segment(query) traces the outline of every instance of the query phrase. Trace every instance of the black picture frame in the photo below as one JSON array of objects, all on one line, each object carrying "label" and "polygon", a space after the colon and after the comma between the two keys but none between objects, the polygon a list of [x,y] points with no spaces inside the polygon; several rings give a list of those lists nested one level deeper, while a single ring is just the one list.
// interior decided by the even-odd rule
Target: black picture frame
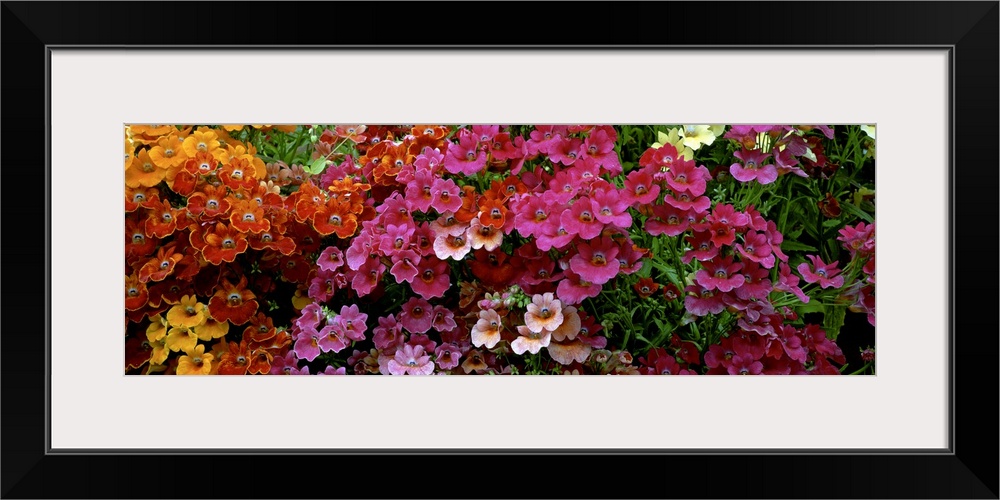
[{"label": "black picture frame", "polygon": [[[785,498],[998,498],[997,390],[998,340],[994,310],[998,297],[992,257],[996,249],[992,224],[998,214],[998,126],[1000,2],[738,2],[558,3],[543,11],[537,3],[443,3],[434,7],[454,12],[444,17],[428,4],[284,2],[4,2],[2,8],[3,113],[4,220],[8,244],[1,247],[9,270],[2,334],[2,498],[178,497],[431,497]],[[252,454],[49,454],[46,439],[47,394],[45,308],[50,278],[41,274],[47,268],[49,207],[38,185],[48,149],[48,58],[52,48],[146,46],[171,47],[340,47],[353,45],[434,46],[492,47],[500,36],[510,39],[508,47],[585,47],[607,49],[630,47],[712,47],[783,48],[830,46],[863,48],[950,47],[953,107],[951,115],[952,153],[951,293],[953,374],[951,444],[947,453],[911,454],[708,453],[677,455],[627,454],[541,456],[503,453],[338,456],[311,454],[256,456]],[[508,477],[528,460],[554,473],[542,490]],[[313,467],[315,481],[284,482],[267,476],[267,471],[305,471]],[[83,325],[84,334],[102,334],[98,325]],[[519,32],[507,29],[530,21],[531,28]],[[441,27],[413,32],[405,26]]]}]

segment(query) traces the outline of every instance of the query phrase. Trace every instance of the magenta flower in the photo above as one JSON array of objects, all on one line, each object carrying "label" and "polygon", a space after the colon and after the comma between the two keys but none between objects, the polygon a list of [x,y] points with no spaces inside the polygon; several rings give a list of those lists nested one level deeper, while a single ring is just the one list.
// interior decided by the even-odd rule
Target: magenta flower
[{"label": "magenta flower", "polygon": [[348,344],[344,337],[345,333],[341,324],[335,322],[326,324],[323,329],[318,332],[318,346],[322,352],[333,352],[337,353],[344,349]]},{"label": "magenta flower", "polygon": [[591,198],[596,206],[596,217],[598,221],[604,224],[608,224],[623,229],[629,228],[632,224],[632,218],[628,211],[629,203],[620,197],[619,193],[613,186],[609,186],[607,189],[595,190],[591,192]]},{"label": "magenta flower", "polygon": [[665,234],[669,236],[677,236],[683,233],[690,227],[689,222],[689,212],[684,210],[680,210],[668,204],[652,205],[653,215],[646,220],[645,225],[645,230],[650,234],[654,236]]},{"label": "magenta flower", "polygon": [[440,305],[436,305],[433,309],[432,314],[432,327],[437,331],[442,333],[452,331],[457,328],[457,324],[454,318],[454,314],[452,310]]},{"label": "magenta flower", "polygon": [[778,280],[774,285],[774,289],[779,291],[792,293],[804,303],[808,303],[810,299],[797,285],[800,280],[798,276],[791,273],[791,268],[783,262],[779,264],[779,273]]},{"label": "magenta flower", "polygon": [[557,286],[556,295],[564,305],[573,305],[580,304],[584,299],[595,297],[601,292],[602,285],[587,281],[571,269],[566,269],[564,279],[560,280]]},{"label": "magenta flower", "polygon": [[689,292],[694,294],[685,296],[685,309],[692,314],[696,316],[705,316],[709,314],[717,314],[725,310],[725,305],[720,296],[716,294],[711,290],[697,284],[686,286],[685,292]]},{"label": "magenta flower", "polygon": [[720,254],[720,247],[714,243],[712,238],[714,234],[708,231],[700,230],[695,230],[692,235],[686,237],[685,239],[692,248],[685,253],[681,260],[686,264],[691,262],[694,259],[701,261],[711,260]]},{"label": "magenta flower", "polygon": [[403,250],[405,251],[395,252],[392,256],[392,260],[393,264],[389,272],[395,277],[397,283],[407,282],[412,283],[418,273],[417,266],[421,259],[419,254],[412,250]]},{"label": "magenta flower", "polygon": [[743,300],[757,299],[762,301],[767,298],[772,290],[772,285],[769,278],[770,272],[753,261],[745,261],[743,265],[742,273],[746,279],[745,283],[735,289],[736,296]]},{"label": "magenta flower", "polygon": [[339,325],[346,338],[356,341],[361,341],[365,339],[365,333],[367,329],[366,322],[368,315],[360,312],[359,308],[356,304],[349,306],[342,306],[339,315],[334,319],[334,323]]},{"label": "magenta flower", "polygon": [[703,268],[696,273],[695,282],[709,290],[718,290],[722,292],[728,292],[745,283],[744,275],[736,273],[744,266],[739,262],[733,262],[733,256],[720,257],[702,263]]},{"label": "magenta flower", "polygon": [[419,345],[415,346],[404,344],[401,348],[397,350],[394,357],[388,361],[388,370],[393,375],[430,375],[434,370],[434,364],[430,362],[430,356],[425,354],[424,347]]},{"label": "magenta flower", "polygon": [[321,352],[319,345],[321,334],[313,328],[308,329],[301,329],[297,339],[293,347],[294,352],[299,359],[305,359],[312,362]]},{"label": "magenta flower", "polygon": [[582,244],[577,247],[578,253],[570,259],[570,269],[584,280],[597,285],[601,285],[609,281],[618,274],[621,264],[616,258],[619,252],[619,248],[610,237],[603,237],[597,240]]},{"label": "magenta flower", "polygon": [[481,143],[487,143],[493,140],[495,136],[499,133],[500,125],[471,125],[471,134],[469,134]]},{"label": "magenta flower", "polygon": [[666,195],[663,201],[677,208],[683,210],[692,210],[698,213],[707,211],[711,205],[711,200],[706,196],[699,196],[695,197],[686,192],[679,192],[672,195]]},{"label": "magenta flower", "polygon": [[678,162],[668,173],[666,181],[670,188],[676,192],[686,192],[696,197],[704,194],[706,190],[706,181],[710,179],[711,175],[707,168],[703,166],[696,167],[694,161],[690,162]]},{"label": "magenta flower", "polygon": [[432,201],[430,206],[435,209],[438,213],[453,212],[457,211],[462,207],[461,191],[452,179],[443,179],[439,178],[434,180],[431,191],[432,195]]},{"label": "magenta flower", "polygon": [[583,145],[583,141],[575,138],[563,138],[550,149],[549,158],[552,163],[561,163],[564,165],[572,165],[580,156]]},{"label": "magenta flower", "polygon": [[719,223],[724,224],[732,228],[741,228],[747,226],[751,220],[747,214],[737,211],[733,205],[727,204],[721,204],[714,207],[711,214],[706,217],[706,221],[712,223]]},{"label": "magenta flower", "polygon": [[344,265],[344,253],[337,247],[333,246],[329,246],[322,251],[317,261],[317,265],[320,270],[333,272],[335,271]]},{"label": "magenta flower", "polygon": [[336,279],[336,273],[319,268],[315,277],[311,279],[308,289],[308,296],[317,302],[322,303],[327,301],[332,298],[337,288]]},{"label": "magenta flower", "polygon": [[[567,245],[575,238],[576,234],[570,232],[558,217],[550,217],[546,225],[544,230],[541,234],[537,234],[535,242],[538,249],[544,251],[548,251],[553,248],[557,249],[561,249]],[[563,214],[569,213],[564,211]]]},{"label": "magenta flower", "polygon": [[433,316],[433,306],[426,300],[416,297],[411,297],[407,302],[402,305],[402,311],[400,314],[400,322],[405,329],[412,333],[424,333],[430,330],[432,326]]},{"label": "magenta flower", "polygon": [[731,165],[730,172],[736,179],[742,182],[747,182],[755,180],[761,184],[769,184],[775,181],[778,176],[777,168],[772,164],[763,165],[762,163],[770,156],[770,153],[766,154],[757,149],[751,150],[744,149],[733,154],[742,161],[744,164],[735,163]]},{"label": "magenta flower", "polygon": [[624,182],[625,187],[622,193],[622,198],[632,206],[650,204],[656,200],[660,193],[661,188],[659,184],[654,183],[652,174],[646,169],[634,170],[628,174]]},{"label": "magenta flower", "polygon": [[441,370],[449,370],[458,366],[462,354],[461,350],[457,345],[450,343],[444,343],[436,348],[435,353],[436,363]]},{"label": "magenta flower", "polygon": [[411,224],[401,224],[403,225],[386,224],[386,233],[380,236],[379,250],[385,255],[391,255],[395,252],[410,249],[412,236],[415,231],[415,226]]},{"label": "magenta flower", "polygon": [[549,155],[553,146],[560,143],[562,139],[567,133],[565,126],[557,125],[536,125],[535,130],[530,133],[530,140],[525,143],[526,153],[532,156],[539,154]]},{"label": "magenta flower", "polygon": [[460,134],[458,144],[453,143],[449,143],[444,162],[445,169],[452,174],[463,174],[467,176],[474,175],[483,169],[487,160],[487,153],[484,151],[477,151],[479,148],[479,139],[472,133]]},{"label": "magenta flower", "polygon": [[404,344],[404,339],[402,332],[402,325],[397,322],[394,316],[390,314],[388,317],[378,317],[379,326],[374,328],[373,342],[378,349],[383,351]]},{"label": "magenta flower", "polygon": [[730,375],[759,375],[763,369],[763,364],[760,362],[748,356],[734,355],[731,361],[731,365],[727,368]]},{"label": "magenta flower", "polygon": [[598,129],[583,141],[582,150],[584,156],[584,160],[589,164],[593,164],[602,167],[612,175],[617,175],[621,173],[622,169],[619,159],[614,150],[614,141],[604,129]]},{"label": "magenta flower", "polygon": [[743,259],[757,263],[768,269],[773,268],[775,261],[775,257],[772,252],[771,247],[768,241],[766,234],[749,231],[744,234],[744,240],[743,244],[736,244],[734,249],[739,252]]},{"label": "magenta flower", "polygon": [[294,320],[294,326],[301,330],[309,329],[316,330],[321,322],[325,319],[325,315],[320,304],[313,302],[303,307],[300,312],[300,316]]},{"label": "magenta flower", "polygon": [[563,170],[558,172],[550,179],[548,183],[550,195],[556,202],[562,204],[567,203],[582,190],[582,178],[578,176],[574,177],[571,170]]},{"label": "magenta flower", "polygon": [[360,296],[365,296],[372,292],[381,280],[385,267],[378,258],[371,258],[366,260],[357,271],[353,273],[352,282],[352,286],[355,292]]},{"label": "magenta flower", "polygon": [[418,266],[418,273],[417,278],[412,281],[411,288],[425,299],[429,299],[443,296],[445,292],[450,286],[450,278],[448,264],[434,256],[428,256],[422,259]]},{"label": "magenta flower", "polygon": [[855,227],[846,226],[838,231],[839,235],[837,241],[842,242],[844,248],[850,252],[852,258],[859,253],[866,256],[873,253],[875,246],[874,237],[875,223],[869,225],[862,221],[858,223]]},{"label": "magenta flower", "polygon": [[597,237],[603,230],[604,224],[597,219],[597,205],[589,198],[583,197],[578,199],[571,205],[569,210],[563,212],[560,216],[560,222],[570,234],[576,234],[582,239],[588,240]]},{"label": "magenta flower", "polygon": [[549,216],[552,211],[548,203],[541,196],[529,196],[524,198],[511,207],[515,210],[515,228],[523,237],[531,237],[540,234],[547,223]]},{"label": "magenta flower", "polygon": [[839,288],[843,286],[844,282],[843,276],[837,276],[842,271],[836,267],[839,261],[835,261],[830,264],[825,264],[817,255],[807,255],[807,258],[811,260],[813,264],[812,268],[805,262],[799,264],[797,269],[807,283],[819,283],[822,288]]}]

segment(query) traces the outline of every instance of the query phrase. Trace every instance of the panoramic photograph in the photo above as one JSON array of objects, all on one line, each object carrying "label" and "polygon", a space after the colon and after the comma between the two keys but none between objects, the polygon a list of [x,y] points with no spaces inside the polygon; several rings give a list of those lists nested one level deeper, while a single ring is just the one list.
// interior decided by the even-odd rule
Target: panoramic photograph
[{"label": "panoramic photograph", "polygon": [[791,125],[787,124],[514,124],[125,124],[124,367],[125,375],[875,375],[875,130],[872,124]]}]

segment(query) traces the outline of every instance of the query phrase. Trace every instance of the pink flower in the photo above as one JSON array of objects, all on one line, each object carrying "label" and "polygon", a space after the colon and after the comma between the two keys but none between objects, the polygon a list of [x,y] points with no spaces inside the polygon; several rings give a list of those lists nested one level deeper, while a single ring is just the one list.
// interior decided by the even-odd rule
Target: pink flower
[{"label": "pink flower", "polygon": [[319,332],[314,329],[302,329],[293,347],[294,352],[299,359],[305,359],[312,362],[321,352],[319,345],[321,336]]},{"label": "pink flower", "polygon": [[395,278],[398,283],[406,282],[411,283],[418,273],[417,266],[421,259],[419,254],[413,250],[403,250],[405,251],[395,252],[392,256],[392,260],[393,264],[390,272]]},{"label": "pink flower", "polygon": [[433,309],[432,314],[432,327],[439,332],[443,333],[452,331],[457,328],[457,324],[454,318],[454,314],[451,310],[440,305],[436,305]]},{"label": "pink flower", "polygon": [[580,317],[577,310],[574,306],[563,306],[562,313],[563,320],[560,325],[556,329],[552,331],[552,337],[554,341],[561,342],[574,339],[581,330],[582,326]]},{"label": "pink flower", "polygon": [[608,224],[621,229],[628,229],[632,224],[632,218],[628,211],[629,203],[620,197],[619,192],[614,187],[609,185],[606,189],[596,190],[592,191],[591,196],[596,208],[596,217],[598,221],[604,224]]},{"label": "pink flower", "polygon": [[418,266],[418,273],[417,278],[412,281],[411,288],[425,299],[429,299],[443,296],[445,292],[450,286],[450,281],[449,268],[446,262],[433,256],[428,256],[422,260]]},{"label": "pink flower", "polygon": [[326,325],[323,329],[319,331],[318,344],[320,349],[324,352],[339,352],[345,348],[348,344],[344,339],[345,333],[342,325],[334,322]]},{"label": "pink flower", "polygon": [[404,344],[401,348],[397,350],[394,357],[388,361],[388,366],[389,372],[393,375],[430,375],[434,370],[434,364],[430,362],[430,356],[425,354],[423,346],[418,345],[414,347],[408,344]]},{"label": "pink flower", "polygon": [[[451,212],[456,212],[462,207],[461,191],[452,179],[441,179],[439,178],[434,180],[431,191],[433,197],[430,206],[440,213]],[[485,153],[483,155],[485,161]]]},{"label": "pink flower", "polygon": [[711,290],[695,283],[686,287],[685,292],[694,293],[686,296],[684,301],[686,310],[696,316],[705,316],[709,314],[717,314],[725,310],[725,305],[720,296],[716,294]]},{"label": "pink flower", "polygon": [[544,228],[551,213],[553,213],[548,203],[540,196],[528,196],[511,206],[514,210],[515,229],[524,237],[531,237],[540,234]]},{"label": "pink flower", "polygon": [[689,193],[693,196],[699,196],[705,193],[706,189],[706,182],[712,177],[707,168],[703,166],[696,167],[694,161],[690,162],[678,162],[668,173],[665,179],[670,188],[677,192],[685,191]]},{"label": "pink flower", "polygon": [[602,286],[586,280],[571,269],[565,269],[565,279],[560,280],[557,287],[556,294],[563,303],[570,305],[580,304],[584,299],[595,297],[601,292]]},{"label": "pink flower", "polygon": [[490,143],[499,132],[500,126],[498,125],[471,125],[471,136],[481,143]]},{"label": "pink flower", "polygon": [[525,146],[527,154],[533,156],[541,153],[549,156],[552,146],[560,143],[562,138],[567,134],[566,127],[559,125],[536,125],[535,130],[530,133],[530,140],[525,143]]},{"label": "pink flower", "polygon": [[544,330],[553,331],[557,329],[563,322],[562,303],[551,293],[533,295],[531,303],[527,305],[527,311],[524,316],[525,324],[529,330],[535,333],[539,333]]},{"label": "pink flower", "polygon": [[728,373],[731,375],[759,375],[763,369],[763,364],[760,362],[748,356],[735,355],[731,360],[731,364],[728,368]]},{"label": "pink flower", "polygon": [[807,258],[811,260],[813,264],[813,269],[805,262],[799,264],[797,269],[807,283],[819,283],[822,288],[839,288],[844,285],[844,276],[836,276],[842,271],[836,268],[839,261],[835,261],[830,264],[825,264],[817,255],[807,255]]},{"label": "pink flower", "polygon": [[472,344],[476,347],[481,347],[485,346],[488,350],[494,348],[501,339],[501,335],[500,331],[502,323],[499,314],[495,311],[491,309],[480,310],[478,321],[471,331],[471,338]]},{"label": "pink flower", "polygon": [[767,298],[772,289],[771,281],[767,279],[770,275],[769,271],[756,263],[751,261],[743,262],[742,273],[746,279],[745,283],[735,289],[735,293],[740,299],[745,300],[756,299],[761,301]]},{"label": "pink flower", "polygon": [[799,281],[799,277],[791,273],[791,268],[783,262],[779,264],[779,273],[778,280],[774,285],[775,290],[792,293],[804,303],[808,303],[810,299],[797,285]]},{"label": "pink flower", "polygon": [[398,323],[393,315],[386,317],[378,317],[379,326],[374,328],[373,342],[378,350],[386,350],[404,344],[404,339],[402,333],[402,325]]},{"label": "pink flower", "polygon": [[711,260],[720,254],[720,247],[716,245],[713,239],[714,233],[703,230],[697,230],[691,235],[684,238],[693,248],[687,251],[681,260],[685,264],[689,263],[694,259],[701,261]]},{"label": "pink flower", "polygon": [[445,156],[444,164],[447,171],[453,174],[463,174],[467,176],[474,175],[483,169],[487,160],[487,153],[484,151],[477,151],[479,147],[479,138],[470,132],[465,134],[460,134],[458,144],[450,143]]},{"label": "pink flower", "polygon": [[471,244],[471,248],[476,249],[484,248],[488,251],[492,251],[499,247],[503,240],[503,232],[499,229],[493,226],[485,225],[481,222],[479,217],[471,219],[468,234],[468,239]]},{"label": "pink flower", "polygon": [[584,280],[597,285],[601,285],[609,281],[618,274],[621,264],[616,258],[619,252],[619,248],[610,237],[602,237],[600,239],[579,245],[577,254],[570,259],[570,269]]},{"label": "pink flower", "polygon": [[433,318],[433,306],[426,300],[415,297],[411,297],[402,307],[402,311],[400,314],[400,322],[405,329],[412,333],[425,333],[431,329]]},{"label": "pink flower", "polygon": [[460,348],[456,345],[451,343],[442,343],[435,351],[435,356],[438,367],[443,370],[449,370],[459,365],[459,361],[462,353]]},{"label": "pink flower", "polygon": [[632,206],[650,204],[656,200],[660,193],[661,189],[659,185],[654,183],[653,176],[646,168],[641,170],[634,170],[628,174],[624,182],[625,188],[622,193],[622,198]]},{"label": "pink flower", "polygon": [[696,273],[695,280],[698,284],[710,290],[718,290],[722,292],[728,292],[741,285],[746,281],[742,274],[736,274],[743,267],[742,263],[733,262],[733,256],[722,257],[720,256],[707,262],[702,263],[703,268]]},{"label": "pink flower", "polygon": [[550,148],[549,157],[553,164],[558,163],[565,165],[571,165],[580,157],[583,144],[582,140],[574,138],[563,138]]},{"label": "pink flower", "polygon": [[353,273],[352,284],[353,289],[360,296],[365,296],[372,292],[381,280],[385,267],[378,258],[366,259],[357,271]]},{"label": "pink flower", "polygon": [[361,341],[365,339],[365,333],[367,329],[366,322],[368,315],[360,312],[359,308],[356,304],[349,306],[342,306],[339,315],[334,319],[334,323],[339,325],[347,338],[356,341]]},{"label": "pink flower", "polygon": [[325,271],[333,272],[344,265],[344,254],[338,247],[330,246],[323,250],[317,260],[318,269]]},{"label": "pink flower", "polygon": [[[575,238],[576,234],[570,232],[558,217],[550,217],[542,233],[536,234],[536,238],[535,242],[538,249],[544,251],[548,251],[551,249],[561,249],[570,243]],[[563,212],[564,215],[569,212]]]},{"label": "pink flower", "polygon": [[707,211],[711,205],[711,200],[706,196],[694,196],[686,192],[677,192],[672,195],[666,195],[663,201],[677,208],[683,210],[693,210],[698,213]]},{"label": "pink flower", "polygon": [[761,184],[769,184],[775,181],[779,175],[777,169],[774,164],[761,165],[771,154],[764,154],[759,150],[748,150],[744,149],[733,154],[742,161],[744,164],[735,163],[731,165],[730,172],[736,179],[742,182],[747,182],[755,180]]},{"label": "pink flower", "polygon": [[445,233],[440,234],[434,241],[434,252],[438,259],[447,259],[462,260],[470,251],[472,247],[472,242],[466,236],[465,231],[462,234],[452,235]]},{"label": "pink flower", "polygon": [[669,236],[677,236],[683,233],[690,227],[688,216],[690,212],[685,210],[678,209],[668,204],[652,205],[653,215],[646,220],[645,225],[645,230],[650,234],[654,236],[665,234]]},{"label": "pink flower", "polygon": [[597,237],[603,230],[604,224],[597,219],[597,206],[590,198],[582,197],[575,201],[568,211],[564,211],[560,216],[560,222],[569,233],[578,235],[582,239],[588,240]]},{"label": "pink flower", "polygon": [[534,332],[526,326],[520,324],[517,329],[520,336],[511,342],[511,348],[516,354],[521,355],[527,352],[534,354],[538,354],[542,348],[548,346],[551,340],[551,331],[545,330],[541,332]]},{"label": "pink flower", "polygon": [[416,227],[411,224],[400,224],[402,225],[386,224],[386,233],[380,236],[379,250],[385,255],[390,255],[395,252],[409,249],[411,245],[411,239]]},{"label": "pink flower", "polygon": [[744,234],[744,240],[743,244],[736,244],[735,249],[744,259],[758,263],[764,267],[769,269],[773,267],[775,262],[775,257],[772,252],[771,247],[768,241],[766,234],[749,231]]},{"label": "pink flower", "polygon": [[602,167],[613,176],[620,174],[622,169],[619,159],[614,150],[614,141],[604,129],[598,129],[584,140],[582,148],[583,156],[585,161]]}]

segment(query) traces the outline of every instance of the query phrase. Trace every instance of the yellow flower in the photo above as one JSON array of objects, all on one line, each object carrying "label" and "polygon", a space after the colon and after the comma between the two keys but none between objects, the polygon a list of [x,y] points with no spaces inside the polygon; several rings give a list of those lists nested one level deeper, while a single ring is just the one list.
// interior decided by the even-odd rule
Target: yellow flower
[{"label": "yellow flower", "polygon": [[150,157],[147,150],[143,149],[138,155],[134,157],[125,171],[125,182],[127,187],[134,188],[141,186],[146,187],[153,187],[160,183],[166,176],[166,169],[157,166]]},{"label": "yellow flower", "polygon": [[876,125],[861,125],[860,128],[864,133],[873,139],[877,138],[876,137]]},{"label": "yellow flower", "polygon": [[295,293],[291,300],[293,306],[296,310],[300,310],[309,304],[313,302],[313,300],[305,294],[303,292],[300,288]]},{"label": "yellow flower", "polygon": [[185,350],[186,355],[180,357],[176,371],[177,375],[206,375],[211,373],[214,356],[210,353],[205,353],[205,345],[199,344],[189,350]]},{"label": "yellow flower", "polygon": [[154,365],[162,365],[166,360],[169,354],[170,350],[166,347],[164,342],[162,340],[154,342],[150,342],[151,349],[151,356],[149,362]]},{"label": "yellow flower", "polygon": [[171,326],[193,328],[198,326],[204,323],[206,319],[205,305],[197,301],[197,297],[192,295],[184,295],[178,304],[172,307],[167,313],[167,318],[168,322]]},{"label": "yellow flower", "polygon": [[150,317],[151,323],[146,329],[147,340],[151,343],[161,341],[167,334],[167,322],[162,318],[160,314]]},{"label": "yellow flower", "polygon": [[157,145],[150,149],[148,154],[150,158],[158,167],[167,169],[183,165],[187,157],[183,149],[181,139],[174,135],[162,137],[157,141]]},{"label": "yellow flower", "polygon": [[225,152],[220,147],[220,142],[215,131],[204,127],[185,138],[182,144],[183,151],[189,157],[194,157],[199,152],[206,152],[211,154],[219,160],[219,154]]},{"label": "yellow flower", "polygon": [[166,347],[175,352],[182,350],[187,351],[194,348],[197,343],[198,339],[193,330],[185,327],[172,327],[165,338],[165,343]]},{"label": "yellow flower", "polygon": [[673,128],[668,131],[668,133],[658,132],[657,137],[658,141],[650,146],[653,148],[659,148],[666,144],[672,144],[677,150],[679,155],[680,155],[686,160],[693,160],[694,154],[692,149],[684,145],[683,141],[683,137],[681,137],[679,128]]},{"label": "yellow flower", "polygon": [[682,138],[683,145],[693,150],[697,150],[703,145],[711,145],[720,132],[716,132],[717,129],[722,128],[722,126],[696,125],[686,125],[680,130],[679,134]]},{"label": "yellow flower", "polygon": [[206,317],[204,322],[194,328],[195,335],[201,340],[206,341],[223,337],[228,333],[230,325],[228,321],[222,322],[218,322],[206,314]]}]

